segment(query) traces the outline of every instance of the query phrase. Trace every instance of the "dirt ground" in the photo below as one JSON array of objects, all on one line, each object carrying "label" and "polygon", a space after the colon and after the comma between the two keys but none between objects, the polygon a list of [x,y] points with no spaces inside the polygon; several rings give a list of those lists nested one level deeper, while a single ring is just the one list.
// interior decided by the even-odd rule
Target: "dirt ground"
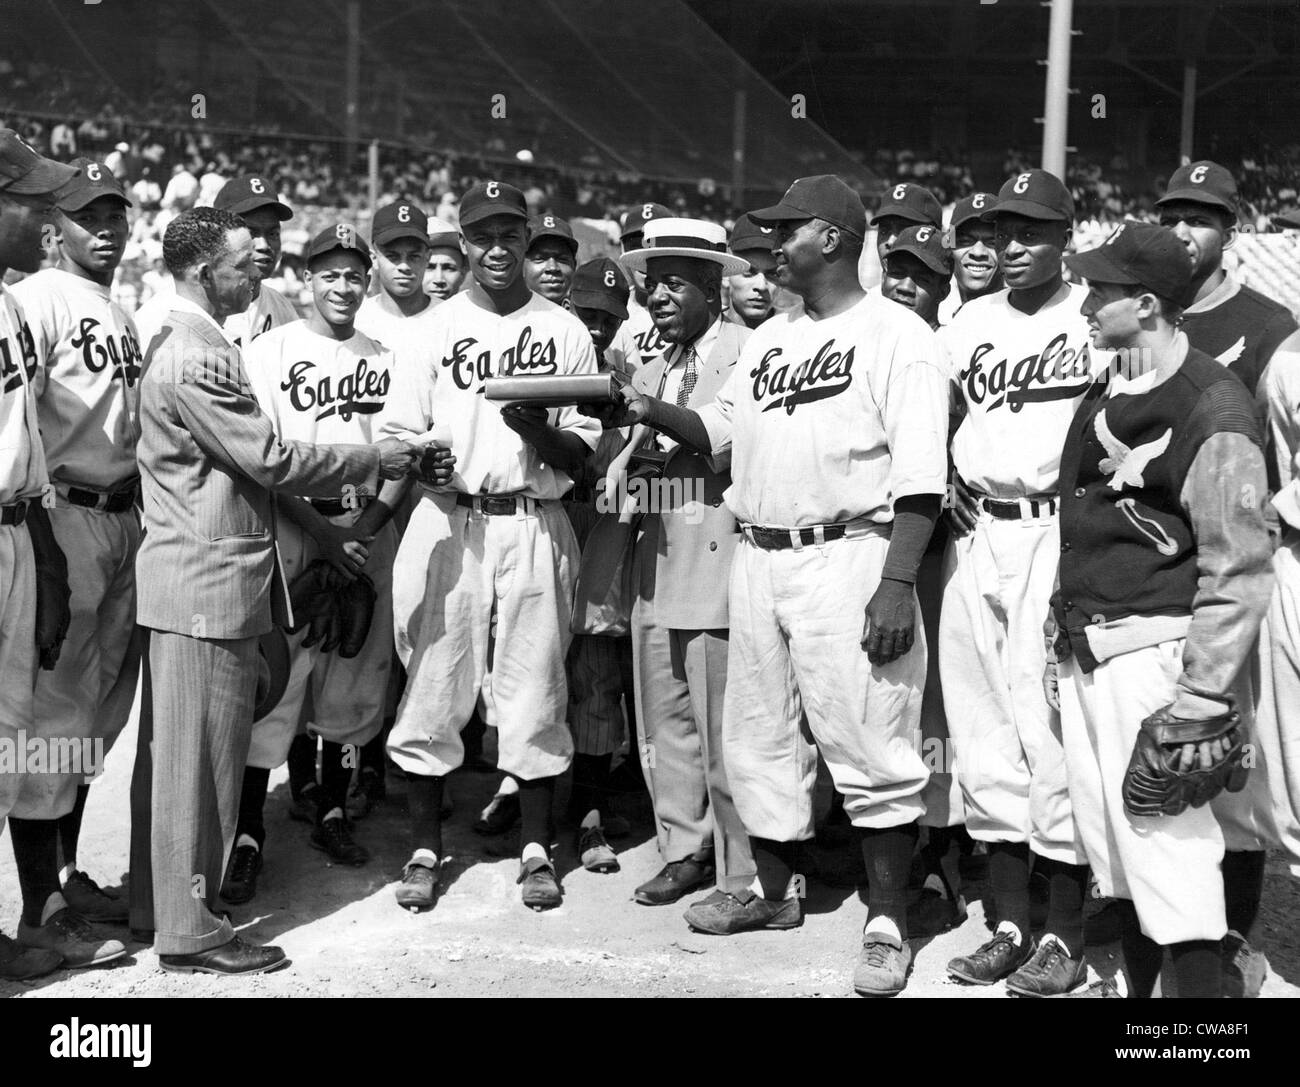
[{"label": "dirt ground", "polygon": [[[810,878],[802,928],[718,938],[691,933],[680,916],[685,904],[650,908],[633,902],[633,888],[660,869],[647,804],[624,801],[620,810],[632,820],[633,835],[615,843],[623,870],[610,876],[587,873],[577,866],[571,833],[563,830],[557,859],[566,896],[562,908],[535,914],[520,903],[516,838],[483,839],[470,826],[494,789],[495,775],[460,772],[450,782],[456,808],[445,829],[450,861],[444,870],[442,895],[434,910],[418,916],[395,906],[392,887],[407,856],[404,805],[400,792],[357,827],[356,837],[372,851],[372,861],[361,869],[333,867],[307,843],[308,828],[287,818],[288,780],[283,769],[274,773],[268,806],[266,862],[255,900],[232,911],[238,929],[253,941],[281,944],[293,965],[272,975],[237,979],[165,974],[151,949],[131,943],[128,957],[104,968],[60,972],[28,984],[0,983],[0,996],[457,996],[849,996],[865,909],[864,892]],[[126,876],[129,827],[128,788],[135,743],[134,723],[109,756],[106,773],[90,794],[81,851],[82,866],[108,887]],[[1271,962],[1265,997],[1300,996],[1300,882],[1290,878],[1279,857],[1272,857],[1256,940]],[[1003,998],[1004,987],[969,988],[947,980],[944,968],[950,957],[971,950],[985,939],[985,883],[969,888],[970,916],[960,928],[930,940],[913,940],[914,970],[904,997]],[[21,909],[8,835],[0,847],[0,928],[12,935]],[[1090,973],[1110,975],[1117,969],[1117,947],[1089,947]]]}]

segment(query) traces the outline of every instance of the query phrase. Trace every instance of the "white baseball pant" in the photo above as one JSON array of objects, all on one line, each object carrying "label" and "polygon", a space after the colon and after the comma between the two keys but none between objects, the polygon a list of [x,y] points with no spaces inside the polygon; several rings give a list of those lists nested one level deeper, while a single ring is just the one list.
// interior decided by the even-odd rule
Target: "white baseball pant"
[{"label": "white baseball pant", "polygon": [[1227,930],[1221,863],[1225,839],[1211,807],[1190,808],[1176,817],[1133,817],[1124,810],[1122,782],[1142,719],[1173,700],[1175,684],[1182,669],[1183,638],[1110,658],[1085,676],[1073,657],[1058,665],[1062,727],[1074,812],[1087,856],[1102,895],[1133,900],[1143,933],[1161,946],[1189,940],[1219,940]]},{"label": "white baseball pant", "polygon": [[[333,742],[361,747],[376,736],[382,726],[391,661],[392,574],[397,545],[397,531],[390,521],[368,546],[369,556],[362,569],[374,584],[376,599],[370,630],[358,656],[344,659],[335,652],[322,653],[319,646],[303,647],[308,629],[287,637],[290,649],[290,676],[283,697],[272,711],[253,725],[247,765],[271,770],[284,763],[298,728],[309,685],[312,698],[311,732]],[[318,556],[318,546],[293,523],[282,517],[278,536],[286,577],[290,582]],[[361,516],[361,510],[352,510],[328,519],[335,525],[351,525]]]},{"label": "white baseball pant", "polygon": [[[49,513],[52,530],[67,560],[70,595],[70,624],[54,671],[38,671],[32,731],[44,739],[65,738],[101,740],[103,755],[109,751],[128,721],[138,685],[143,638],[136,628],[135,558],[142,534],[136,510],[109,513],[71,505],[62,499]],[[25,818],[54,819],[72,811],[78,786],[104,767],[80,766],[74,772],[28,775],[12,814]]]},{"label": "white baseball pant", "polygon": [[0,832],[17,798],[25,775],[19,774],[20,748],[25,752],[27,740],[31,736],[34,713],[34,690],[38,668],[38,658],[35,646],[36,593],[34,555],[27,526],[0,526]]},{"label": "white baseball pant", "polygon": [[389,755],[404,771],[439,777],[461,766],[464,751],[459,734],[486,683],[490,681],[490,723],[498,728],[498,767],[525,780],[560,775],[570,766],[574,743],[566,720],[567,690],[564,669],[579,553],[572,527],[558,500],[527,500],[514,515],[487,515],[456,504],[454,495],[425,491],[412,516],[397,555],[393,586],[395,639],[409,679],[388,742]]},{"label": "white baseball pant", "polygon": [[[925,635],[918,619],[914,646],[904,655],[886,665],[872,666],[861,644],[866,606],[877,588],[889,541],[876,535],[789,550],[764,551],[746,540],[736,548],[729,589],[730,636],[722,753],[737,809],[749,835],[780,841],[806,840],[814,836],[813,802],[818,750],[822,754],[854,826],[882,828],[914,821],[923,811],[921,794],[929,775],[920,756],[920,716],[926,665]],[[800,727],[806,712],[808,733]]]},{"label": "white baseball pant", "polygon": [[1037,855],[1071,864],[1084,863],[1072,813],[1058,714],[1047,705],[1041,684],[1045,657],[1043,632],[1059,558],[1059,529],[1056,519],[1003,521],[983,512],[973,531],[951,541],[952,571],[945,590],[940,621],[940,667],[946,713],[958,765],[968,831],[974,839],[989,842],[1028,842]]}]

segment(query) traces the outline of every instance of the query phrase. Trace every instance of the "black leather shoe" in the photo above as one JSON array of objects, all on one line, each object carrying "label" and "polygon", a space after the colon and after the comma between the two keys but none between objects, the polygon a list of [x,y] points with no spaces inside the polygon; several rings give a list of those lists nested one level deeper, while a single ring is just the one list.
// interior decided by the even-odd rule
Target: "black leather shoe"
[{"label": "black leather shoe", "polygon": [[203,973],[227,975],[237,975],[269,972],[291,965],[282,949],[273,945],[257,946],[245,942],[236,935],[232,940],[217,947],[190,954],[159,955],[159,962],[165,971],[181,973]]},{"label": "black leather shoe", "polygon": [[310,840],[312,846],[324,852],[338,864],[357,866],[364,865],[370,858],[368,851],[352,839],[346,819],[341,816],[321,821],[313,831]]},{"label": "black leather shoe", "polygon": [[664,905],[674,903],[692,891],[712,883],[715,878],[715,867],[712,862],[687,858],[681,861],[668,863],[655,877],[634,889],[634,897],[637,902],[648,905]]},{"label": "black leather shoe", "polygon": [[226,902],[233,905],[245,903],[252,899],[256,893],[257,879],[262,867],[262,856],[260,850],[252,845],[237,846],[233,851],[219,895]]},{"label": "black leather shoe", "polygon": [[1034,950],[1032,942],[1024,937],[1018,945],[1009,933],[996,931],[992,938],[970,955],[955,958],[948,963],[947,971],[953,977],[971,984],[991,985],[1016,971],[1029,960]]}]

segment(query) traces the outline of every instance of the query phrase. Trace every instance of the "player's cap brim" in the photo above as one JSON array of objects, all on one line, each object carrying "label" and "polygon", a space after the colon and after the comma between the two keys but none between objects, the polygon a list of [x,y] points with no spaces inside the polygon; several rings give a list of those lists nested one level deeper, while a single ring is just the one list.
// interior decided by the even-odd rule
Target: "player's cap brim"
[{"label": "player's cap brim", "polygon": [[376,246],[383,245],[395,240],[406,237],[415,238],[429,244],[429,235],[417,225],[399,223],[381,230],[374,235],[372,243]]},{"label": "player's cap brim", "polygon": [[3,187],[4,192],[22,195],[43,195],[53,193],[66,186],[78,177],[79,171],[74,167],[44,158],[39,158],[37,164],[20,178]]},{"label": "player's cap brim", "polygon": [[751,220],[756,223],[762,224],[766,223],[775,224],[781,222],[810,220],[817,217],[808,211],[785,203],[775,205],[748,213]]},{"label": "player's cap brim", "polygon": [[460,236],[459,232],[438,232],[428,235],[429,244],[431,249],[438,248],[445,248],[454,250],[463,255]]},{"label": "player's cap brim", "polygon": [[992,204],[982,209],[970,208],[959,217],[955,216],[949,224],[950,229],[954,230],[969,221],[986,221],[985,216],[991,217],[990,213],[996,210],[996,204]]},{"label": "player's cap brim", "polygon": [[888,217],[900,218],[920,225],[933,224],[933,220],[911,206],[899,204],[886,204],[877,210],[870,220],[870,224],[874,226],[879,223],[881,219]]},{"label": "player's cap brim", "polygon": [[459,221],[462,228],[494,216],[509,216],[527,221],[528,214],[511,203],[488,201],[466,211],[462,210]]},{"label": "player's cap brim", "polygon": [[1179,189],[1168,192],[1155,202],[1157,207],[1176,202],[1187,202],[1214,207],[1227,211],[1236,219],[1237,210],[1234,204],[1228,200],[1204,189],[1195,188],[1193,189]]},{"label": "player's cap brim", "polygon": [[666,247],[666,246],[633,250],[620,256],[619,261],[627,270],[645,273],[647,261],[652,259],[670,257],[681,257],[712,262],[721,265],[723,276],[738,275],[749,267],[748,261],[729,253],[710,251],[686,247]]},{"label": "player's cap brim", "polygon": [[997,203],[979,215],[982,220],[994,220],[998,215],[1007,214],[1045,221],[1068,222],[1072,218],[1060,209],[1029,200],[1011,199]]},{"label": "player's cap brim", "polygon": [[286,221],[292,218],[294,213],[289,207],[275,199],[262,196],[251,196],[221,209],[237,215],[243,215],[263,207],[273,207],[280,221]]},{"label": "player's cap brim", "polygon": [[1136,285],[1141,282],[1130,273],[1125,271],[1113,262],[1102,246],[1094,249],[1065,256],[1064,263],[1073,272],[1082,278],[1092,282],[1125,285]]},{"label": "player's cap brim", "polygon": [[951,275],[954,269],[951,263],[946,264],[933,251],[921,246],[916,246],[905,242],[893,245],[884,256],[884,261],[887,263],[891,257],[898,253],[909,253],[917,258],[930,269],[940,275]]},{"label": "player's cap brim", "polygon": [[111,189],[98,189],[90,187],[58,199],[58,204],[59,209],[66,212],[75,212],[103,197],[109,197],[118,201],[126,207],[134,206],[131,200],[121,193]]},{"label": "player's cap brim", "polygon": [[571,304],[576,307],[600,310],[623,320],[628,319],[628,311],[625,305],[619,302],[617,298],[601,292],[587,292],[576,290],[571,290],[569,297]]},{"label": "player's cap brim", "polygon": [[1285,228],[1300,229],[1300,211],[1291,211],[1293,212],[1281,213],[1273,216],[1271,221],[1274,225]]},{"label": "player's cap brim", "polygon": [[580,246],[576,239],[557,230],[543,230],[531,235],[528,244],[529,251],[538,242],[547,238],[554,238],[563,242],[576,254]]}]

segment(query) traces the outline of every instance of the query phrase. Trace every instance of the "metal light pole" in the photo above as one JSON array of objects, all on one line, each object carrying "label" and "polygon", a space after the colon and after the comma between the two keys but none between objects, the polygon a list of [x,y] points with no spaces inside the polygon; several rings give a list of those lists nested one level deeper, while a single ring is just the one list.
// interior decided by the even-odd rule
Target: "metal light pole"
[{"label": "metal light pole", "polygon": [[1072,15],[1073,0],[1051,0],[1043,138],[1042,169],[1064,180],[1066,163]]}]

